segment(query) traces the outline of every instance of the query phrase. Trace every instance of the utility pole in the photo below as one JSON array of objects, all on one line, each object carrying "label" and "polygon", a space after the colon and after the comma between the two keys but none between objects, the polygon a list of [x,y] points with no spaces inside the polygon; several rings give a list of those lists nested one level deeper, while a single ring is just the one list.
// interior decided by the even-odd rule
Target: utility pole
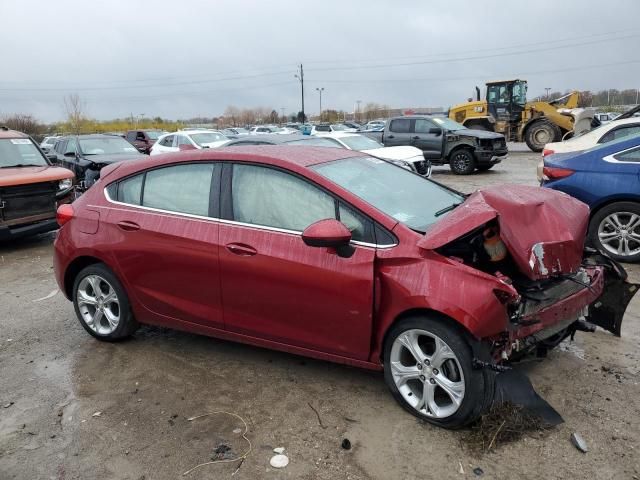
[{"label": "utility pole", "polygon": [[357,105],[357,114],[358,120],[356,121],[360,122],[361,120],[360,109],[360,105],[362,101],[360,100],[358,100],[356,101]]},{"label": "utility pole", "polygon": [[302,110],[301,108],[302,116],[302,123],[306,122],[305,121],[304,97],[304,79],[303,66],[301,63],[299,66],[299,73],[295,74],[295,78],[298,78],[300,82],[301,86],[301,102]]},{"label": "utility pole", "polygon": [[285,114],[284,115],[285,107],[281,107],[281,114],[282,122],[285,123],[286,123]]},{"label": "utility pole", "polygon": [[322,92],[324,91],[324,87],[319,87],[321,88],[316,87],[316,91],[320,92],[319,93],[319,112],[320,122],[322,122]]},{"label": "utility pole", "polygon": [[545,87],[546,93],[546,99],[549,100],[549,93],[551,89],[550,87]]}]

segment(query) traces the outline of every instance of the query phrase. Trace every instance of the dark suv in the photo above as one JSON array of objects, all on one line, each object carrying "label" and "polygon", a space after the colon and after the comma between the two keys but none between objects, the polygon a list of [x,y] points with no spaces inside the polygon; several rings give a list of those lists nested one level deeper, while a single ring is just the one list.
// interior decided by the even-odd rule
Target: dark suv
[{"label": "dark suv", "polygon": [[144,156],[134,146],[121,137],[110,135],[94,134],[92,135],[83,135],[62,137],[56,142],[53,153],[55,154],[56,163],[74,172],[82,190],[88,188],[99,178],[101,169],[106,165],[121,161],[138,159]]},{"label": "dark suv", "polygon": [[159,137],[166,132],[159,130],[130,130],[125,134],[125,139],[134,146],[141,152],[146,154],[150,154],[151,149]]}]

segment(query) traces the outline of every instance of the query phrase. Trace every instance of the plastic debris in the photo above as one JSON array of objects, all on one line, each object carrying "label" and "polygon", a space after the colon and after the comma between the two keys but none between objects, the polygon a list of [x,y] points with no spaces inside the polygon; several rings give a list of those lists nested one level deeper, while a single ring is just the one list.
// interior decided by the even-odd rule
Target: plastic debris
[{"label": "plastic debris", "polygon": [[350,450],[351,448],[351,443],[349,439],[346,438],[342,440],[341,447],[346,450]]},{"label": "plastic debris", "polygon": [[460,461],[458,462],[459,466],[458,473],[463,474],[465,473],[462,463]]},{"label": "plastic debris", "polygon": [[234,429],[233,432],[234,434],[238,434],[242,433],[242,429],[238,428]]},{"label": "plastic debris", "polygon": [[285,450],[285,448],[283,447],[278,447],[273,449],[273,452],[277,454],[283,454]]},{"label": "plastic debris", "polygon": [[477,476],[482,476],[484,473],[483,469],[479,467],[477,467],[473,469],[473,473]]},{"label": "plastic debris", "polygon": [[3,405],[3,409],[4,407],[5,409],[10,407],[15,404],[14,403],[13,401],[12,401],[8,403]]},{"label": "plastic debris", "polygon": [[588,453],[588,447],[586,442],[580,434],[573,432],[570,438],[570,439],[573,445],[579,450],[584,453]]},{"label": "plastic debris", "polygon": [[282,468],[286,467],[289,463],[289,459],[286,455],[282,454],[278,454],[273,456],[270,460],[270,465],[275,468]]},{"label": "plastic debris", "polygon": [[92,414],[92,417],[99,417],[103,414],[102,413],[101,411],[96,411],[96,412]]}]

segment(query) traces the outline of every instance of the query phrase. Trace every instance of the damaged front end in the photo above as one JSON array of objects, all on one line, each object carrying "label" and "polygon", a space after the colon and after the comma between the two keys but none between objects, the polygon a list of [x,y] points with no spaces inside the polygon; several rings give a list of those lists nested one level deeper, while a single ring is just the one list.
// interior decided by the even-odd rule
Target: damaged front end
[{"label": "damaged front end", "polygon": [[418,244],[422,248],[434,250],[446,257],[498,278],[504,288],[494,292],[504,307],[506,320],[504,330],[482,340],[490,342],[492,355],[496,363],[514,359],[534,351],[541,355],[578,331],[594,331],[597,325],[619,336],[623,314],[639,286],[627,281],[626,273],[622,267],[604,254],[583,248],[589,218],[587,206],[569,196],[534,187],[504,186],[475,192],[466,201],[428,231]]}]

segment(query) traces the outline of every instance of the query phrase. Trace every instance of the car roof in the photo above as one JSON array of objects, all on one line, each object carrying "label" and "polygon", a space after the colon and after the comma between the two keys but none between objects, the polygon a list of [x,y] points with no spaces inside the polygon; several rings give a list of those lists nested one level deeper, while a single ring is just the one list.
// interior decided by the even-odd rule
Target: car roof
[{"label": "car roof", "polygon": [[323,138],[337,138],[337,139],[349,137],[361,136],[363,136],[355,132],[335,131],[331,131],[333,132],[320,132],[314,137]]},{"label": "car roof", "polygon": [[274,145],[278,145],[286,143],[303,138],[303,136],[299,134],[272,134],[256,135],[246,136],[233,140],[224,146],[235,146],[238,144],[242,145],[243,143],[250,142],[261,142],[270,143]]},{"label": "car roof", "polygon": [[22,138],[29,138],[29,136],[25,133],[14,130],[8,129],[8,127],[0,127],[0,139]]},{"label": "car roof", "polygon": [[297,146],[260,145],[229,148],[205,149],[191,150],[182,152],[162,154],[143,158],[134,162],[119,162],[116,167],[110,167],[118,172],[116,177],[120,178],[146,169],[170,164],[206,161],[230,161],[254,163],[283,167],[295,171],[303,170],[311,166],[347,158],[367,156],[361,152],[337,148]]}]

